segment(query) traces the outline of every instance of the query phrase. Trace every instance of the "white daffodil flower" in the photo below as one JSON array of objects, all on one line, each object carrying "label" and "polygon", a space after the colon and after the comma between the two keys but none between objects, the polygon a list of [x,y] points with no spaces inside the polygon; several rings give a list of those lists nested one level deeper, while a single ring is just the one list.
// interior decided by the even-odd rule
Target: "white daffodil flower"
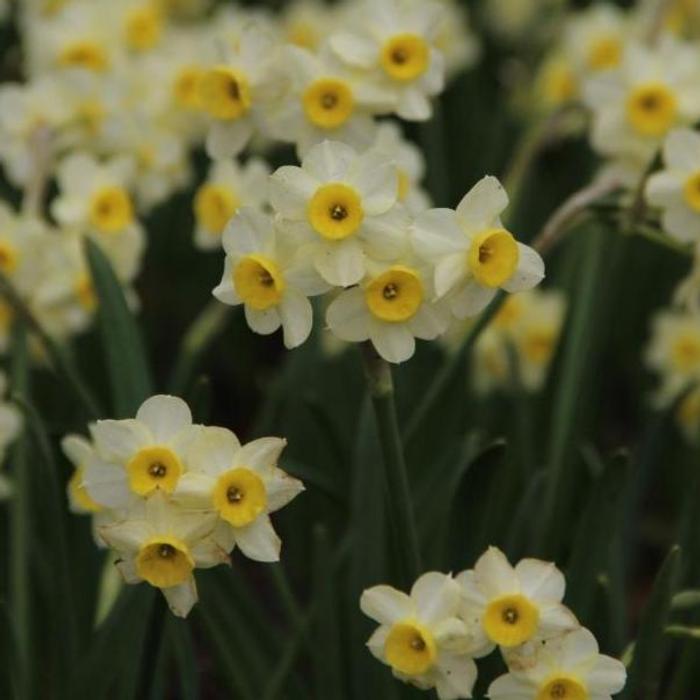
[{"label": "white daffodil flower", "polygon": [[307,339],[312,329],[313,311],[308,297],[324,293],[330,287],[313,268],[308,244],[299,246],[293,237],[287,236],[279,223],[270,216],[249,208],[242,208],[224,231],[223,244],[226,255],[222,280],[212,293],[221,302],[232,305],[243,304],[247,323],[254,332],[267,335],[282,327],[285,346],[289,348],[297,347]]},{"label": "white daffodil flower", "polygon": [[284,40],[293,45],[313,51],[318,50],[337,26],[339,5],[332,6],[320,0],[297,0],[285,6],[281,20],[281,28]]},{"label": "white daffodil flower", "polygon": [[270,170],[266,162],[258,158],[252,158],[243,164],[235,160],[214,161],[211,165],[207,179],[197,190],[194,201],[194,211],[196,222],[195,236],[194,240],[197,247],[203,250],[219,249],[222,244],[222,235],[228,223],[242,206],[262,210],[267,206],[267,186]]},{"label": "white daffodil flower", "polygon": [[439,93],[443,89],[445,77],[445,60],[437,45],[441,29],[444,10],[441,3],[428,0],[418,3],[407,3],[400,0],[373,0],[365,3],[357,10],[358,26],[356,31],[338,32],[332,35],[329,41],[331,47],[342,60],[356,69],[368,71],[381,80],[380,85],[394,101],[396,114],[407,120],[428,120],[433,112],[429,98]]},{"label": "white daffodil flower", "polygon": [[543,643],[536,652],[536,663],[525,670],[513,670],[497,679],[489,686],[488,697],[492,700],[608,700],[623,689],[626,682],[626,671],[624,665],[616,659],[599,654],[599,647],[593,634],[584,627]]},{"label": "white daffodil flower", "polygon": [[295,142],[300,159],[313,146],[325,140],[337,140],[362,151],[371,144],[375,129],[373,115],[390,111],[392,104],[386,93],[373,84],[367,74],[350,69],[328,50],[324,50],[317,54],[295,46],[287,46],[279,53],[279,69],[289,87],[284,95],[273,108],[269,118],[271,134],[280,140]]},{"label": "white daffodil flower", "polygon": [[430,572],[421,576],[414,584],[409,595],[386,585],[376,586],[364,591],[359,604],[365,614],[380,624],[367,643],[369,650],[381,662],[391,667],[395,677],[423,689],[435,688],[440,700],[453,700],[459,698],[470,698],[477,674],[474,658],[482,656],[489,650],[458,615],[460,604],[460,588],[451,576],[435,572]]},{"label": "white daffodil flower", "polygon": [[652,175],[647,182],[646,195],[649,204],[662,210],[662,224],[664,231],[681,242],[687,243],[700,241],[700,134],[688,129],[679,129],[671,132],[665,141],[663,149],[664,169]]},{"label": "white daffodil flower", "polygon": [[344,287],[359,283],[365,274],[368,260],[391,260],[400,255],[405,245],[409,221],[406,210],[397,206],[398,188],[395,166],[382,154],[371,152],[360,154],[350,147],[338,142],[325,141],[310,149],[300,166],[282,166],[271,177],[270,198],[285,230],[292,231],[311,244],[309,254],[317,270],[329,284]]},{"label": "white daffodil flower", "polygon": [[228,554],[210,538],[216,523],[215,515],[198,512],[189,512],[170,502],[165,493],[158,492],[151,498],[138,504],[132,510],[127,519],[100,528],[99,534],[120,556],[117,566],[125,581],[131,585],[145,581],[162,591],[173,614],[185,618],[197,600],[196,582],[193,573],[195,568],[209,568],[229,561]]},{"label": "white daffodil flower", "polygon": [[276,47],[273,37],[259,27],[252,25],[241,32],[236,46],[227,45],[219,62],[204,69],[198,81],[198,94],[200,107],[211,119],[206,145],[208,154],[215,159],[229,158],[241,152],[254,134],[262,129],[266,100],[275,90],[269,71]]},{"label": "white daffodil flower", "polygon": [[242,446],[234,434],[225,428],[205,427],[188,448],[186,457],[189,469],[180,481],[172,499],[188,508],[215,513],[218,520],[212,539],[227,553],[237,545],[246,557],[259,561],[270,562],[279,560],[281,542],[272,525],[269,515],[286,505],[305,489],[303,484],[277,467],[277,461],[287,442],[280,438],[260,438]]},{"label": "white daffodil flower", "polygon": [[700,67],[700,56],[695,47],[665,36],[652,48],[632,42],[625,52],[622,62],[618,68],[595,76],[584,84],[584,100],[593,113],[592,144],[597,151],[608,157],[638,160],[643,169],[661,145],[665,136],[675,127],[693,124],[700,116],[700,87],[696,78]]},{"label": "white daffodil flower", "polygon": [[456,577],[462,588],[462,606],[460,615],[467,623],[476,627],[483,641],[501,647],[506,652],[536,639],[547,639],[579,627],[576,617],[561,603],[565,590],[565,578],[554,564],[534,559],[523,559],[514,568],[499,549],[491,547],[479,559],[472,570],[464,571]]},{"label": "white daffodil flower", "polygon": [[544,264],[537,251],[519,242],[503,226],[500,216],[508,204],[508,195],[495,177],[487,176],[477,183],[464,197],[455,211],[448,209],[433,209],[418,215],[412,230],[412,240],[417,253],[435,264],[434,285],[438,298],[445,297],[454,315],[460,319],[475,315],[485,308],[500,288],[511,293],[531,289],[544,278]]},{"label": "white daffodil flower", "polygon": [[330,304],[327,310],[326,319],[328,327],[333,334],[342,340],[353,342],[371,341],[378,354],[389,362],[398,363],[408,360],[415,353],[415,339],[432,340],[445,332],[450,318],[441,302],[435,303],[430,275],[413,260],[409,260],[404,264],[373,264],[367,277],[358,286],[342,291]]},{"label": "white daffodil flower", "polygon": [[396,122],[384,121],[378,125],[376,136],[370,150],[383,154],[395,165],[398,181],[398,201],[404,205],[411,215],[415,215],[428,209],[431,203],[428,193],[422,188],[421,183],[425,173],[425,159],[420,149],[403,137],[400,127]]},{"label": "white daffodil flower", "polygon": [[146,400],[139,409],[135,419],[111,420],[100,420],[90,426],[90,432],[98,458],[84,466],[83,483],[88,494],[96,503],[109,508],[127,507],[142,498],[147,498],[158,492],[172,494],[185,470],[184,451],[200,430],[202,426],[193,425],[190,409],[185,402],[178,398],[165,395],[157,395]]},{"label": "white daffodil flower", "polygon": [[121,281],[131,281],[139,269],[144,246],[144,232],[136,217],[129,187],[133,176],[133,162],[130,158],[116,157],[103,163],[98,162],[94,157],[86,153],[74,153],[63,160],[58,167],[57,176],[60,195],[51,203],[52,214],[61,225],[83,232],[92,237],[103,249],[111,261]]}]

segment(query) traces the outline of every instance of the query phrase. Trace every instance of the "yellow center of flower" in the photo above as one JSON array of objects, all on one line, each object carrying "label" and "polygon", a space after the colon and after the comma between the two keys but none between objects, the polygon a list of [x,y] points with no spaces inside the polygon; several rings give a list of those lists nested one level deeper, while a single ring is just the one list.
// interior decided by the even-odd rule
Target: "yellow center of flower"
[{"label": "yellow center of flower", "polygon": [[100,189],[92,196],[89,209],[89,217],[91,225],[100,231],[106,233],[117,233],[123,230],[133,222],[134,215],[132,202],[130,196],[123,188],[115,186],[108,186]]},{"label": "yellow center of flower", "polygon": [[684,198],[687,205],[696,212],[700,212],[700,171],[697,171],[690,176],[686,181],[684,185]]},{"label": "yellow center of flower", "polygon": [[428,67],[430,58],[430,48],[424,39],[418,35],[406,33],[395,36],[386,41],[381,51],[380,62],[383,69],[392,79],[404,82],[412,81],[424,74]]},{"label": "yellow center of flower", "polygon": [[90,276],[86,274],[80,274],[76,280],[74,286],[74,291],[79,303],[84,310],[90,313],[97,307],[97,296]]},{"label": "yellow center of flower", "polygon": [[85,128],[91,135],[97,135],[106,115],[104,104],[97,100],[88,100],[79,105],[76,111],[76,116]]},{"label": "yellow center of flower", "polygon": [[469,268],[477,281],[487,287],[497,288],[510,279],[517,268],[519,257],[519,252],[517,244],[512,234],[503,229],[490,229],[478,235],[473,240],[468,255],[468,262]]},{"label": "yellow center of flower", "polygon": [[398,199],[401,201],[405,200],[410,190],[411,182],[408,174],[402,168],[397,168],[397,179],[398,183],[397,188]]},{"label": "yellow center of flower", "polygon": [[529,361],[535,364],[545,364],[550,358],[553,352],[556,337],[554,331],[550,328],[535,328],[526,333],[522,341],[522,349],[525,356]]},{"label": "yellow center of flower", "polygon": [[384,647],[385,656],[388,663],[394,670],[409,676],[422,675],[432,668],[437,659],[437,646],[431,631],[415,620],[398,622],[393,625],[386,639]]},{"label": "yellow center of flower", "polygon": [[289,43],[312,50],[318,47],[319,41],[318,33],[312,24],[307,22],[297,21],[290,25],[287,30],[287,39]]},{"label": "yellow center of flower", "polygon": [[364,218],[364,213],[360,196],[357,191],[351,187],[341,183],[332,183],[319,187],[309,202],[307,215],[309,222],[315,231],[325,238],[331,240],[342,240],[355,233],[360,226]]},{"label": "yellow center of flower", "polygon": [[507,297],[497,312],[493,320],[493,325],[504,330],[511,328],[520,320],[524,312],[523,304],[520,298],[516,295],[512,295]]},{"label": "yellow center of flower", "polygon": [[622,56],[622,44],[619,38],[615,36],[604,36],[591,43],[588,51],[587,60],[588,66],[593,70],[604,70],[616,67],[620,64]]},{"label": "yellow center of flower", "polygon": [[253,254],[243,258],[238,262],[233,271],[233,278],[234,288],[245,304],[256,310],[262,311],[278,304],[281,300],[286,286],[284,278],[277,264],[272,260],[263,256]]},{"label": "yellow center of flower", "polygon": [[267,494],[265,486],[261,478],[253,471],[245,467],[237,467],[222,474],[218,479],[212,495],[213,503],[221,518],[225,520],[234,527],[243,527],[255,521],[258,516],[265,512],[267,505]]},{"label": "yellow center of flower", "polygon": [[185,66],[176,74],[172,88],[174,97],[177,104],[181,107],[187,109],[196,109],[200,106],[198,88],[199,83],[202,76],[202,70],[196,66]]},{"label": "yellow center of flower", "polygon": [[220,235],[228,222],[234,215],[240,206],[240,202],[234,193],[230,188],[212,183],[202,185],[195,197],[195,214],[198,222],[212,235]]},{"label": "yellow center of flower", "polygon": [[141,547],[136,559],[136,568],[138,575],[153,586],[160,588],[169,588],[183,583],[189,579],[195,566],[194,560],[186,543],[178,538],[170,536],[160,536],[150,540]]},{"label": "yellow center of flower", "polygon": [[69,481],[68,487],[71,497],[74,502],[82,511],[90,513],[95,513],[102,510],[102,506],[94,501],[85,488],[83,483],[84,471],[82,467],[78,467],[74,471]]},{"label": "yellow center of flower", "polygon": [[679,420],[683,425],[692,427],[696,426],[697,422],[700,417],[700,392],[695,390],[685,397],[679,406],[677,415]]},{"label": "yellow center of flower", "polygon": [[5,333],[9,329],[14,317],[13,311],[11,306],[4,301],[0,300],[0,331]]},{"label": "yellow center of flower", "polygon": [[156,7],[146,7],[136,8],[127,14],[125,30],[127,43],[130,48],[136,51],[146,51],[154,47],[160,39],[163,27],[162,18]]},{"label": "yellow center of flower", "polygon": [[303,108],[307,117],[315,126],[325,129],[335,129],[345,124],[352,114],[354,109],[354,96],[352,90],[346,82],[333,78],[321,78],[310,84],[303,94],[302,99]]},{"label": "yellow center of flower", "polygon": [[700,367],[700,336],[687,334],[679,337],[673,345],[671,354],[674,368],[682,372],[691,372]]},{"label": "yellow center of flower", "polygon": [[96,42],[86,40],[73,42],[63,48],[58,57],[58,64],[63,67],[70,68],[81,68],[97,72],[104,72],[108,67],[108,59],[105,49]]},{"label": "yellow center of flower", "polygon": [[378,319],[388,322],[403,322],[408,320],[416,314],[424,298],[424,291],[422,283],[416,271],[404,266],[396,265],[374,279],[368,284],[365,290],[365,299],[370,312]]},{"label": "yellow center of flower", "polygon": [[15,246],[8,240],[0,237],[0,271],[8,275],[12,274],[16,269],[19,263],[19,254]]},{"label": "yellow center of flower", "polygon": [[156,490],[160,489],[169,494],[173,492],[183,471],[182,465],[179,458],[170,448],[162,446],[153,446],[143,448],[136,453],[129,461],[126,466],[126,470],[130,487],[133,492],[141,496],[148,496]]},{"label": "yellow center of flower", "polygon": [[678,111],[678,102],[674,93],[665,85],[661,83],[648,83],[639,86],[632,91],[627,100],[627,117],[633,128],[642,136],[657,137],[662,136],[672,127],[676,120]]},{"label": "yellow center of flower", "polygon": [[539,689],[536,700],[588,700],[589,696],[586,688],[578,679],[568,676],[557,676],[550,679]]},{"label": "yellow center of flower", "polygon": [[570,65],[562,60],[549,64],[545,69],[541,79],[542,93],[545,100],[551,105],[557,106],[573,100],[579,94],[579,85],[575,74]]},{"label": "yellow center of flower", "polygon": [[501,646],[508,647],[517,646],[531,639],[535,635],[539,620],[539,611],[528,599],[519,594],[500,596],[490,602],[484,614],[482,624],[485,632],[491,641]]},{"label": "yellow center of flower", "polygon": [[216,66],[203,72],[198,83],[198,95],[202,108],[216,119],[225,120],[234,120],[243,116],[249,109],[251,105],[251,97],[249,84],[245,75],[238,70],[225,66]]}]

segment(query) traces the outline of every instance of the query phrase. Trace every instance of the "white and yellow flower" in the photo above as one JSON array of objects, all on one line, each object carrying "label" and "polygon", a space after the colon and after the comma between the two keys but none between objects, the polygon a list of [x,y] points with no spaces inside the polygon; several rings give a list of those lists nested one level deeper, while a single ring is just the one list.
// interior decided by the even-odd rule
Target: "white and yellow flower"
[{"label": "white and yellow flower", "polygon": [[332,6],[320,0],[296,0],[286,5],[281,20],[281,29],[283,38],[290,44],[313,51],[317,51],[337,26],[337,6]]},{"label": "white and yellow flower", "polygon": [[277,47],[272,36],[255,25],[251,25],[241,32],[235,47],[227,45],[218,63],[209,66],[203,70],[198,82],[198,98],[200,107],[209,117],[210,125],[206,143],[208,155],[215,159],[229,158],[241,152],[254,134],[264,130],[264,118],[269,101],[276,91],[270,72],[270,67]]},{"label": "white and yellow flower", "polygon": [[646,189],[646,198],[651,205],[662,209],[662,224],[664,231],[681,242],[687,243],[700,241],[700,134],[689,129],[679,129],[671,132],[665,141],[663,149],[664,169],[650,176]]},{"label": "white and yellow flower", "polygon": [[77,152],[65,158],[60,164],[57,171],[59,195],[52,203],[51,210],[54,217],[60,224],[88,234],[100,244],[110,258],[120,279],[130,281],[138,271],[144,246],[144,232],[137,219],[130,188],[134,172],[133,159],[116,156],[102,164],[89,154]]},{"label": "white and yellow flower", "polygon": [[491,700],[553,700],[557,699],[576,700],[608,700],[623,689],[626,681],[626,671],[624,665],[616,659],[599,654],[599,648],[595,637],[584,627],[565,634],[559,638],[544,642],[536,652],[536,663],[530,667],[522,670],[511,669],[509,673],[496,679],[489,687],[488,696]]},{"label": "white and yellow flower", "polygon": [[286,505],[305,489],[303,484],[277,467],[279,457],[286,444],[286,440],[271,437],[257,439],[242,446],[232,431],[215,427],[205,427],[187,450],[188,472],[182,477],[172,498],[186,508],[216,513],[217,525],[212,537],[214,542],[228,553],[237,545],[246,557],[259,561],[270,562],[279,560],[281,542],[274,530],[269,515]]},{"label": "white and yellow flower", "polygon": [[346,287],[358,283],[366,273],[368,260],[390,260],[400,255],[405,245],[408,223],[408,213],[397,205],[398,187],[395,165],[383,155],[375,152],[359,154],[344,143],[325,141],[310,149],[300,166],[282,166],[271,176],[270,200],[282,221],[282,228],[292,231],[310,244],[309,254],[317,270],[329,284]]},{"label": "white and yellow flower", "polygon": [[299,245],[297,240],[289,236],[272,217],[252,209],[244,208],[239,211],[224,232],[223,244],[226,255],[222,280],[212,293],[223,303],[234,305],[243,304],[247,322],[253,331],[265,335],[270,334],[282,327],[285,346],[290,349],[301,344],[308,338],[312,328],[313,311],[308,297],[324,293],[330,287],[313,268],[309,246]]},{"label": "white and yellow flower", "polygon": [[158,492],[152,497],[136,505],[129,514],[128,518],[100,528],[99,534],[120,556],[117,566],[125,581],[131,585],[145,581],[162,591],[173,614],[185,618],[197,600],[197,590],[194,575],[195,568],[209,568],[229,561],[228,554],[210,538],[216,523],[216,515],[194,511],[190,513],[168,500],[164,493]]},{"label": "white and yellow flower", "polygon": [[419,262],[409,257],[385,264],[373,263],[360,285],[343,291],[331,302],[327,310],[326,319],[328,327],[333,334],[342,340],[352,342],[370,341],[379,355],[389,362],[398,363],[408,360],[415,353],[415,339],[433,340],[446,330],[449,320],[449,316],[442,304],[433,302],[434,295],[430,275]]},{"label": "white and yellow flower", "polygon": [[565,590],[565,578],[554,564],[534,559],[523,559],[514,568],[499,549],[491,547],[479,559],[473,569],[460,573],[456,579],[462,587],[462,605],[460,616],[470,625],[474,625],[485,642],[499,646],[506,652],[534,640],[549,639],[579,627],[576,617],[561,603]]},{"label": "white and yellow flower", "polygon": [[633,159],[639,162],[642,170],[661,145],[666,135],[675,127],[692,124],[700,118],[700,88],[696,79],[700,65],[700,55],[694,46],[663,36],[654,48],[632,42],[626,50],[620,66],[590,79],[584,87],[584,100],[593,113],[592,142],[595,149],[607,157]]},{"label": "white and yellow flower", "polygon": [[459,698],[470,698],[477,675],[477,668],[473,659],[488,653],[489,648],[473,635],[473,630],[458,615],[460,604],[460,587],[451,576],[435,572],[430,572],[421,576],[414,584],[409,595],[386,585],[376,586],[364,591],[359,604],[365,614],[380,624],[367,643],[372,654],[383,663],[390,666],[395,677],[423,689],[435,688],[440,700],[453,700]]},{"label": "white and yellow flower", "polygon": [[445,58],[437,46],[444,17],[444,9],[439,2],[428,0],[419,3],[407,2],[400,0],[372,0],[361,5],[356,11],[358,29],[333,34],[329,41],[332,48],[341,59],[354,68],[370,72],[380,81],[380,85],[394,101],[396,113],[404,120],[428,120],[432,113],[430,98],[443,91],[445,76]]},{"label": "white and yellow flower", "polygon": [[526,290],[538,284],[544,278],[544,262],[535,250],[517,241],[513,235],[503,227],[500,216],[508,204],[507,194],[496,178],[488,176],[476,184],[464,197],[455,211],[447,209],[433,209],[418,215],[412,229],[412,242],[418,254],[431,261],[435,265],[434,284],[438,298],[445,298],[455,316],[461,319],[477,314],[493,299],[500,288],[511,293]]},{"label": "white and yellow flower", "polygon": [[391,110],[391,99],[371,81],[369,75],[347,68],[330,50],[324,50],[317,54],[295,46],[289,46],[280,52],[278,69],[284,76],[288,89],[275,106],[270,116],[270,130],[272,135],[281,140],[295,142],[300,159],[313,146],[327,139],[336,140],[361,150],[367,148],[372,141],[375,129],[373,115]]},{"label": "white and yellow flower", "polygon": [[206,180],[195,193],[194,210],[196,225],[194,242],[196,246],[203,250],[220,249],[222,242],[222,235],[227,225],[241,207],[248,207],[263,211],[267,205],[267,192],[270,169],[266,162],[258,158],[252,158],[243,164],[236,160],[223,160],[212,163]]},{"label": "white and yellow flower", "polygon": [[185,450],[202,428],[193,424],[190,409],[184,401],[173,396],[157,395],[146,400],[139,409],[135,419],[109,420],[100,420],[90,426],[90,432],[98,458],[84,466],[83,483],[88,495],[98,504],[111,508],[127,507],[158,492],[168,495],[173,493],[186,469]]}]

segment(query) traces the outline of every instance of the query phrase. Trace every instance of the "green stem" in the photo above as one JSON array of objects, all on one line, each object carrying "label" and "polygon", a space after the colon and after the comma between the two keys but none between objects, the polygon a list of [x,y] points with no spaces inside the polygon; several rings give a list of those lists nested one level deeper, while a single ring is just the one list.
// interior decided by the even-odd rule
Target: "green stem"
[{"label": "green stem", "polygon": [[[31,518],[29,464],[29,444],[26,426],[13,448],[11,461],[14,480],[14,494],[10,515],[11,547],[10,580],[10,596],[15,624],[19,685],[22,690],[21,697],[31,697],[31,675],[29,671],[29,664],[32,654],[30,590],[30,524]],[[20,321],[15,321],[12,349],[11,386],[13,391],[28,395],[29,383],[29,374],[26,326]]]},{"label": "green stem", "polygon": [[404,431],[404,442],[408,446],[418,434],[426,418],[436,407],[447,389],[453,382],[460,368],[464,363],[472,347],[482,332],[486,328],[501,306],[507,296],[504,292],[499,292],[470,328],[457,351],[442,368],[426,391],[423,399],[411,415]]},{"label": "green stem", "polygon": [[394,399],[394,388],[391,369],[388,363],[377,355],[372,346],[365,344],[362,349],[367,382],[374,409],[385,468],[388,514],[397,540],[395,544],[402,570],[403,584],[411,584],[421,572],[421,563],[413,504],[398,424]]},{"label": "green stem", "polygon": [[136,697],[143,698],[150,698],[156,674],[154,672],[157,666],[162,642],[164,638],[164,629],[167,607],[165,599],[161,592],[157,591],[152,606],[143,643],[143,654],[141,662],[141,670],[139,680],[139,690]]}]

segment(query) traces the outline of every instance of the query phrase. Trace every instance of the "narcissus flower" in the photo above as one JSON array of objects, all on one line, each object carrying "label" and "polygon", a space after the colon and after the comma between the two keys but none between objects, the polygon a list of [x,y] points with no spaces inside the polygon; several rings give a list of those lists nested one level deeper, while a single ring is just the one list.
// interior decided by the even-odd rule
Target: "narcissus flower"
[{"label": "narcissus flower", "polygon": [[178,483],[173,499],[187,508],[215,513],[218,520],[212,539],[225,551],[230,551],[237,545],[247,557],[260,561],[278,561],[281,543],[271,524],[269,514],[283,507],[304,490],[303,484],[277,467],[277,461],[287,442],[280,438],[260,438],[242,446],[234,434],[225,428],[205,427],[187,450],[188,471]]},{"label": "narcissus flower", "polygon": [[397,205],[398,185],[395,167],[384,155],[372,152],[359,154],[345,143],[326,141],[310,149],[300,166],[283,166],[272,175],[270,195],[273,206],[281,218],[283,228],[296,234],[310,244],[309,254],[317,270],[329,284],[345,287],[358,283],[365,274],[368,259],[391,260],[402,253],[408,227],[408,213]]},{"label": "narcissus flower", "polygon": [[228,554],[216,544],[210,536],[216,523],[216,516],[195,512],[187,512],[169,501],[165,493],[159,492],[151,498],[135,506],[127,519],[100,528],[99,535],[121,556],[116,565],[127,583],[133,584],[145,581],[161,590],[174,615],[185,618],[197,600],[197,589],[193,573],[195,568],[209,568],[229,561]]},{"label": "narcissus flower", "polygon": [[147,399],[138,410],[135,419],[113,420],[100,420],[89,427],[99,459],[91,461],[84,469],[83,482],[89,496],[98,504],[112,508],[125,507],[143,498],[147,498],[158,492],[172,494],[185,470],[183,454],[185,449],[202,427],[192,424],[192,417],[187,403],[173,396],[158,395]]},{"label": "narcissus flower", "polygon": [[534,559],[523,559],[514,568],[499,549],[491,547],[478,560],[473,570],[462,572],[456,579],[462,587],[462,606],[460,614],[465,621],[479,629],[482,639],[507,651],[536,639],[547,639],[579,627],[576,617],[561,603],[565,589],[564,577],[554,564]]},{"label": "narcissus flower", "polygon": [[691,242],[700,240],[700,134],[688,129],[679,129],[670,133],[664,144],[663,152],[664,162],[664,169],[650,177],[646,189],[646,196],[649,203],[662,210],[662,227],[669,235],[683,242]]},{"label": "narcissus flower", "polygon": [[327,324],[332,333],[342,340],[353,342],[371,341],[378,354],[389,362],[400,363],[410,358],[415,353],[415,338],[433,340],[446,330],[450,317],[442,304],[433,301],[434,297],[430,275],[412,259],[391,264],[373,264],[366,277],[359,286],[342,291],[329,305],[326,316]]},{"label": "narcissus flower", "polygon": [[394,100],[396,113],[406,120],[426,120],[430,118],[432,109],[429,98],[439,93],[443,88],[445,76],[445,60],[437,45],[443,17],[443,9],[440,2],[405,3],[398,0],[374,0],[363,4],[357,11],[358,31],[338,32],[330,37],[330,45],[337,55],[349,65],[360,70],[370,71],[381,80],[381,85]]},{"label": "narcissus flower", "polygon": [[430,572],[421,576],[414,584],[409,595],[385,585],[376,586],[363,592],[360,602],[361,611],[381,624],[366,644],[376,658],[391,667],[395,677],[423,689],[435,688],[441,700],[471,697],[472,691],[477,675],[477,669],[473,659],[490,651],[466,623],[458,617],[460,602],[460,588],[451,576],[435,572]]},{"label": "narcissus flower", "polygon": [[498,678],[489,686],[488,697],[492,700],[608,700],[623,689],[626,681],[625,666],[618,660],[599,654],[599,648],[594,636],[584,627],[542,643],[535,653],[535,662],[522,670],[511,669],[509,673]]},{"label": "narcissus flower", "polygon": [[231,159],[212,163],[206,182],[201,185],[195,194],[194,209],[196,222],[195,245],[204,250],[221,248],[222,235],[227,225],[241,207],[250,207],[256,209],[263,209],[267,202],[267,188],[269,168],[265,162],[257,158],[253,158],[243,164]]},{"label": "narcissus flower", "polygon": [[329,286],[314,269],[311,263],[312,255],[308,245],[298,245],[294,238],[286,235],[280,224],[268,215],[245,207],[235,216],[224,233],[223,244],[226,255],[222,280],[212,293],[223,303],[234,305],[243,304],[248,325],[256,332],[264,335],[271,334],[282,326],[285,346],[292,349],[304,342],[311,332],[313,312],[309,297],[328,291]]},{"label": "narcissus flower", "polygon": [[630,158],[638,160],[642,169],[661,145],[665,136],[675,127],[692,124],[700,117],[700,90],[696,78],[700,65],[700,56],[694,47],[665,36],[652,48],[636,43],[630,44],[619,67],[590,79],[584,87],[584,99],[593,112],[592,144],[603,155],[618,158]]},{"label": "narcissus flower", "polygon": [[416,252],[435,264],[434,283],[437,296],[445,298],[455,316],[461,319],[477,314],[493,299],[499,289],[511,292],[522,291],[536,286],[544,277],[544,264],[537,251],[516,241],[515,237],[503,227],[500,216],[508,204],[508,195],[495,177],[482,178],[464,197],[455,211],[447,209],[433,209],[418,215],[412,230],[412,239]]}]

